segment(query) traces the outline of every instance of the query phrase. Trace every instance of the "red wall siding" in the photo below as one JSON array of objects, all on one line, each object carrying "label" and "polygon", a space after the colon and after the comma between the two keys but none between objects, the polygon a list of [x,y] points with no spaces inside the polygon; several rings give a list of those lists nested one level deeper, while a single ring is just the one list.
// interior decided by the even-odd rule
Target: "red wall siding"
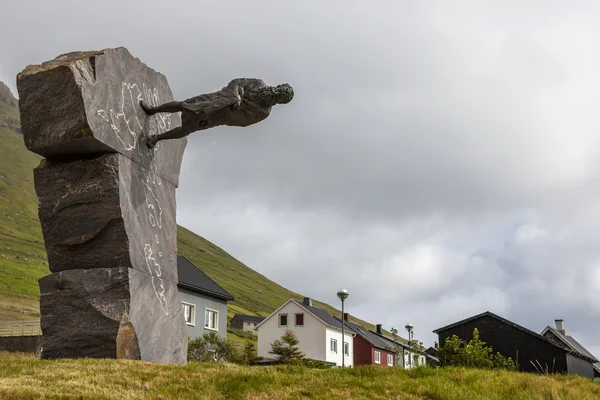
[{"label": "red wall siding", "polygon": [[[360,335],[356,335],[353,340],[354,348],[354,365],[375,365],[388,366],[387,361],[387,355],[393,353],[381,349],[375,348],[372,344],[367,341]],[[375,357],[374,352],[379,350],[381,363],[376,365],[375,361]]]},{"label": "red wall siding", "polygon": [[373,363],[373,351],[372,353],[373,346],[360,335],[356,335],[353,340],[354,352],[354,365],[369,365]]},{"label": "red wall siding", "polygon": [[[373,364],[375,365],[379,365],[383,366],[388,367],[387,356],[389,354],[393,355],[393,352],[391,352],[377,348],[373,348],[372,352],[372,356]],[[374,352],[376,351],[380,352],[380,364],[375,364],[375,357]]]}]

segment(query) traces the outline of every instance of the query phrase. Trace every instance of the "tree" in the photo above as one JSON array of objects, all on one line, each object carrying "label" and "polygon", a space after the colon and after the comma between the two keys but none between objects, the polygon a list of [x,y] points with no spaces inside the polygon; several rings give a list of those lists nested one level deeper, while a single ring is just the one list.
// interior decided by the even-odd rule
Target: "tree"
[{"label": "tree", "polygon": [[299,359],[303,359],[304,355],[297,346],[299,342],[292,330],[286,329],[280,340],[275,340],[271,345],[271,351],[268,353],[275,355],[277,359],[282,361],[286,360]]},{"label": "tree", "polygon": [[400,344],[400,338],[398,334],[398,330],[392,327],[390,331],[392,335],[393,342],[393,346],[387,348],[395,354],[395,365],[399,365],[398,361],[401,356],[403,353],[403,348]]},{"label": "tree", "polygon": [[511,357],[506,358],[497,352],[495,356],[491,347],[487,346],[485,342],[480,339],[478,328],[475,328],[471,340],[467,342],[454,335],[446,340],[443,346],[439,350],[440,362],[442,366],[460,366],[472,368],[489,369],[499,369],[516,370],[516,365]]},{"label": "tree", "polygon": [[255,344],[251,342],[247,342],[244,348],[243,353],[242,362],[245,364],[251,364],[260,360],[261,358],[256,355],[256,351]]}]

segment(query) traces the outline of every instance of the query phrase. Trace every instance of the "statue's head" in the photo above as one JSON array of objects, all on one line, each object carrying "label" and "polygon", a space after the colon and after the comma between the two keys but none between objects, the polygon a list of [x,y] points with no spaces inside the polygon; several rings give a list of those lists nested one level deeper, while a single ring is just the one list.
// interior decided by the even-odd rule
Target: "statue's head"
[{"label": "statue's head", "polygon": [[276,100],[276,104],[286,104],[290,102],[293,98],[294,97],[294,93],[293,89],[290,85],[286,83],[287,84],[282,84],[275,87],[274,89]]},{"label": "statue's head", "polygon": [[280,84],[282,85],[266,87],[259,91],[258,95],[262,103],[267,105],[272,106],[276,104],[286,104],[290,102],[293,98],[294,94],[293,88],[288,84]]}]

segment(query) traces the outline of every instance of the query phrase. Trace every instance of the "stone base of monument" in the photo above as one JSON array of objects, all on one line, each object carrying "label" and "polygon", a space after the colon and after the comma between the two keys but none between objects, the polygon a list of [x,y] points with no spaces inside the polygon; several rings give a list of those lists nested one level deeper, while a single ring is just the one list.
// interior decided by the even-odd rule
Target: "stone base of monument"
[{"label": "stone base of monument", "polygon": [[145,138],[181,126],[178,114],[163,113],[147,116],[138,104],[142,100],[154,106],[174,100],[166,78],[144,64],[123,48],[65,54],[45,63],[27,66],[17,77],[20,110],[25,144],[29,150],[46,157],[34,171],[35,188],[39,199],[39,213],[51,274],[40,280],[41,302],[42,358],[69,358],[92,357],[122,358],[173,364],[186,363],[188,334],[178,290],[175,192],[186,139],[167,140],[150,150],[144,143]]},{"label": "stone base of monument", "polygon": [[40,304],[43,337],[42,358],[76,358],[80,357],[134,359],[163,363],[178,364],[185,363],[187,349],[181,345],[182,339],[187,340],[187,327],[182,323],[181,308],[176,283],[159,279],[152,275],[129,268],[97,268],[86,270],[71,270],[51,274],[40,280],[41,299]]}]

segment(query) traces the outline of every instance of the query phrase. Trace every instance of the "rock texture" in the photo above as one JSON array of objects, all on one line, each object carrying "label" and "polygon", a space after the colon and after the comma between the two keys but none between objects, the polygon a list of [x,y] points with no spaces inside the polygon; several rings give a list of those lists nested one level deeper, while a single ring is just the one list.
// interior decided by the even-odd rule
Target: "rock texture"
[{"label": "rock texture", "polygon": [[141,98],[153,104],[172,100],[172,95],[164,76],[147,67],[123,48],[99,51],[70,53],[40,65],[27,66],[17,77],[21,118],[25,143],[29,150],[46,157],[34,171],[35,188],[39,198],[39,213],[51,274],[40,280],[43,342],[42,358],[110,357],[179,364],[186,362],[188,337],[177,286],[176,213],[175,191],[186,139],[169,140],[150,150],[139,140],[181,124],[178,116],[166,114],[147,116],[138,105]]},{"label": "rock texture", "polygon": [[17,77],[21,123],[26,145],[29,150],[49,158],[82,154],[91,154],[107,152],[119,152],[176,185],[183,153],[187,142],[186,138],[159,143],[155,149],[150,150],[139,140],[149,133],[161,133],[181,125],[180,117],[176,114],[163,113],[148,117],[139,106],[139,101],[144,100],[153,106],[174,100],[165,76],[149,68],[123,48],[99,51],[75,52],[62,55],[51,61],[26,67]]}]

